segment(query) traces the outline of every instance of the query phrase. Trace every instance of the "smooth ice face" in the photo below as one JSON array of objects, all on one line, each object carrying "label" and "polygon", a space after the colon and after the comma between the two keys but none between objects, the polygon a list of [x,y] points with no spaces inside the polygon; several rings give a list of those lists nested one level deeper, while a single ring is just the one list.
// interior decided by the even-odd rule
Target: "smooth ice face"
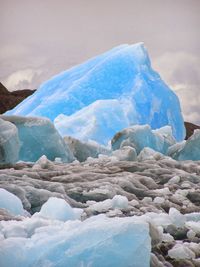
[{"label": "smooth ice face", "polygon": [[0,118],[0,164],[14,163],[18,160],[18,156],[20,147],[20,144],[18,136],[18,131],[16,127],[16,126],[9,122],[5,121]]},{"label": "smooth ice face", "polygon": [[[159,128],[165,125],[172,125],[173,133],[177,140],[182,140],[185,135],[185,130],[179,102],[178,98],[162,80],[156,72],[152,70],[148,54],[142,43],[132,45],[122,45],[111,50],[84,63],[59,74],[48,81],[42,84],[38,90],[12,110],[7,112],[7,114],[23,115],[28,116],[46,116],[53,121],[57,116],[56,123],[61,133],[69,134],[67,127],[70,125],[70,130],[76,138],[80,138],[77,132],[89,131],[88,139],[93,137],[95,141],[102,141],[109,136],[125,127],[135,124],[149,124],[154,129]],[[106,101],[101,103],[105,109],[105,114],[97,114],[101,107],[92,104],[98,100]],[[87,114],[91,115],[90,116],[89,130],[86,122],[80,127],[81,117],[88,120]],[[60,114],[67,116],[65,119],[66,125],[60,121]],[[112,118],[115,122],[119,119],[119,123],[115,123],[114,128],[112,124],[108,123]],[[86,139],[87,134],[81,134],[81,138]],[[113,114],[109,114],[110,108]],[[98,140],[96,132],[99,132]],[[112,102],[114,100],[118,101],[116,103]]]},{"label": "smooth ice face", "polygon": [[69,148],[65,143],[49,119],[43,118],[36,118],[32,117],[30,118],[15,116],[1,116],[2,119],[7,122],[12,123],[14,129],[17,127],[20,144],[20,148],[18,160],[29,161],[33,162],[39,159],[42,155],[46,155],[48,159],[53,160],[57,157],[59,157],[65,162],[70,162],[73,160],[73,156]]},{"label": "smooth ice face", "polygon": [[150,148],[163,154],[167,153],[169,147],[173,145],[175,142],[169,129],[165,129],[153,130],[152,131],[149,125],[136,125],[131,127],[130,127],[123,130],[117,133],[113,138],[111,142],[113,150],[115,150],[121,148],[125,146],[129,146],[134,147],[138,155],[145,147],[146,147]]},{"label": "smooth ice face", "polygon": [[[23,228],[29,238],[22,237],[16,238],[4,238],[0,243],[0,251],[1,267],[55,266],[63,267],[70,266],[75,266],[108,267],[112,266],[123,267],[127,266],[134,267],[150,267],[150,259],[151,243],[149,233],[149,228],[148,224],[130,217],[124,218],[107,218],[103,215],[99,215],[86,220],[82,222],[77,220],[73,221],[62,222],[49,220],[45,221],[38,218],[38,222],[35,218],[28,219],[20,222],[9,222],[9,228]],[[7,225],[2,223],[0,230],[2,226],[5,233]]]},{"label": "smooth ice face", "polygon": [[23,206],[21,201],[18,197],[13,194],[2,188],[0,188],[0,209],[2,208],[7,210],[10,213],[14,215],[24,215],[24,213]]}]

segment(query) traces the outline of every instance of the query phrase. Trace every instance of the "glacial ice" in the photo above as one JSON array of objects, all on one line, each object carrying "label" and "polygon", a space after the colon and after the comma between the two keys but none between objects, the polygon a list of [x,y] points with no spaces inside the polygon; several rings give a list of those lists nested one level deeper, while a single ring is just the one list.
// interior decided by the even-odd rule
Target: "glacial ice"
[{"label": "glacial ice", "polygon": [[9,122],[5,121],[0,118],[0,164],[13,163],[15,163],[18,159],[20,144],[18,135],[18,131],[16,127],[16,126]]},{"label": "glacial ice", "polygon": [[16,215],[24,215],[24,211],[22,203],[20,199],[15,195],[2,188],[0,188],[0,209],[2,208],[8,210],[11,214]]},{"label": "glacial ice", "polygon": [[[170,132],[169,127],[164,127],[164,129],[155,130],[151,130],[150,126],[148,125],[136,125],[125,129],[115,134],[115,135],[111,141],[113,151],[114,150],[118,149],[124,146],[132,146],[136,151],[138,155],[145,147],[147,147],[163,154],[167,153],[169,147],[173,145],[175,143],[175,139],[172,137],[172,133]],[[149,154],[153,154],[152,152]]]},{"label": "glacial ice", "polygon": [[[126,266],[135,267],[149,267],[150,263],[150,252],[151,246],[149,232],[149,227],[147,223],[137,220],[133,217],[121,218],[107,218],[103,214],[89,218],[82,222],[78,220],[65,222],[52,220],[46,220],[39,218],[28,218],[19,222],[11,221],[8,223],[0,222],[0,233],[5,233],[7,228],[12,229],[21,228],[25,229],[21,236],[8,238],[4,236],[0,243],[0,251],[1,267],[5,267],[52,266],[66,267],[67,266],[77,266],[106,267],[115,266],[122,267]],[[26,233],[27,237],[23,234]]]},{"label": "glacial ice", "polygon": [[[39,118],[29,117],[29,118],[17,116],[0,116],[8,125],[10,123],[13,128],[18,131],[18,134],[20,142],[20,148],[19,153],[18,160],[25,161],[31,161],[33,162],[39,159],[42,155],[46,155],[47,159],[53,160],[57,157],[59,157],[65,162],[71,162],[74,158],[72,153],[67,145],[63,140],[49,119],[45,118]],[[11,152],[17,147],[12,144],[12,138],[11,143],[13,147],[6,150],[12,149]]]},{"label": "glacial ice", "polygon": [[148,124],[154,129],[167,125],[172,126],[173,134],[177,140],[182,140],[185,135],[185,130],[179,102],[178,98],[162,80],[158,74],[151,68],[151,64],[146,50],[142,42],[134,45],[122,45],[111,50],[84,63],[59,74],[48,81],[43,83],[37,91],[26,99],[12,110],[7,112],[8,115],[41,116],[47,117],[53,121],[62,135],[71,135],[76,138],[86,141],[92,139],[103,144],[107,143],[114,133],[135,124]]}]

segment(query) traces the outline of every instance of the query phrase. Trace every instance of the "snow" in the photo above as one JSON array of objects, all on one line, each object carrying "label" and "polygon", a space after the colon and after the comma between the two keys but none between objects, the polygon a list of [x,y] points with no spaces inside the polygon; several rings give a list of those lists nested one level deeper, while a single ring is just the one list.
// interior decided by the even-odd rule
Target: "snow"
[{"label": "snow", "polygon": [[111,142],[113,150],[119,149],[121,147],[129,145],[135,148],[138,155],[145,147],[148,147],[148,153],[144,152],[143,151],[144,156],[140,156],[142,160],[144,158],[146,154],[149,154],[148,158],[149,157],[154,157],[154,153],[151,149],[150,151],[149,148],[154,150],[163,154],[166,154],[169,147],[173,145],[175,141],[171,135],[171,138],[166,137],[166,135],[161,132],[155,131],[153,131],[149,125],[134,125],[121,131],[117,133],[116,133]]},{"label": "snow", "polygon": [[69,220],[80,219],[80,217],[83,211],[82,209],[72,208],[71,207],[64,199],[62,199],[54,197],[50,197],[47,202],[45,202],[41,208],[40,212],[34,214],[34,216],[47,218],[50,219],[65,221]]},{"label": "snow", "polygon": [[[28,117],[30,118],[15,116],[1,116],[5,122],[10,123],[15,128],[17,127],[18,134],[20,142],[20,148],[18,160],[26,161],[30,161],[34,162],[38,160],[41,156],[46,155],[47,159],[53,160],[57,157],[59,157],[65,162],[71,162],[74,158],[69,148],[65,143],[49,119],[45,118],[40,118]],[[13,144],[12,151],[15,147]]]},{"label": "snow", "polygon": [[0,118],[0,164],[11,163],[13,163],[17,161],[20,147],[20,144],[19,140],[18,133],[16,126],[9,122],[5,121]]},{"label": "snow", "polygon": [[142,43],[132,45],[122,45],[115,48],[80,65],[76,66],[53,77],[49,80],[44,82],[34,94],[30,96],[12,110],[7,112],[7,115],[43,116],[48,118],[55,123],[62,135],[71,135],[76,138],[86,141],[92,139],[104,144],[107,143],[113,134],[125,127],[136,124],[149,124],[153,130],[169,124],[172,128],[173,134],[178,141],[183,140],[185,134],[185,130],[179,102],[178,98],[172,90],[163,82],[158,74],[152,69],[149,57],[147,51]]},{"label": "snow", "polygon": [[18,215],[24,215],[24,211],[23,206],[21,201],[18,197],[13,194],[2,188],[0,188],[0,209],[2,208],[8,210],[11,214]]},{"label": "snow", "polygon": [[[149,233],[149,227],[147,223],[139,221],[134,218],[107,218],[102,215],[89,218],[82,222],[78,220],[65,222],[52,220],[46,220],[39,218],[28,218],[19,222],[11,221],[7,224],[0,222],[0,232],[4,233],[8,229],[17,229],[16,227],[23,229],[22,236],[14,237],[4,237],[0,244],[0,251],[1,267],[56,266],[62,267],[69,266],[82,266],[103,267],[115,266],[122,267],[126,266],[135,267],[149,267],[150,261],[150,253],[151,247]],[[26,233],[27,237],[23,234]]]}]

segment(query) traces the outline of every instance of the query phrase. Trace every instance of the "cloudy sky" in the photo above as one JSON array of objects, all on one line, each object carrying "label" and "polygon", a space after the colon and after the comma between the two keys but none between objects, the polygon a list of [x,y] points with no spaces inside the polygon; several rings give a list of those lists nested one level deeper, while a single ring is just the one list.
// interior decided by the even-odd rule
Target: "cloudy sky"
[{"label": "cloudy sky", "polygon": [[144,42],[149,52],[153,67],[159,72],[161,76],[179,96],[185,120],[200,124],[200,30],[200,0],[99,0],[36,0],[32,1],[24,0],[0,0],[0,65],[0,80],[10,90],[29,88],[34,90],[44,81],[57,73],[122,43],[129,43]]}]

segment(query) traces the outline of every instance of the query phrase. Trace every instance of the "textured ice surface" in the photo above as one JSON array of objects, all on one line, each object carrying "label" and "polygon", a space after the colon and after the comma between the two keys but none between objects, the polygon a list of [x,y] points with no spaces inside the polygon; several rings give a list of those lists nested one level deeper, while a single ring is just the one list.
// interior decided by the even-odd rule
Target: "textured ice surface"
[{"label": "textured ice surface", "polygon": [[149,267],[150,263],[150,251],[151,247],[148,224],[137,220],[133,218],[109,218],[102,215],[95,216],[84,221],[72,221],[62,222],[50,220],[47,221],[35,218],[27,219],[21,222],[0,223],[0,232],[6,233],[8,229],[24,229],[19,237],[4,237],[0,244],[0,251],[1,267],[9,267],[48,266],[71,267],[75,266],[108,267],[114,266],[123,267],[127,266],[134,267]]},{"label": "textured ice surface", "polygon": [[0,118],[0,164],[11,163],[17,162],[19,153],[20,145],[18,135],[18,131],[16,127],[12,123],[5,121]]},{"label": "textured ice surface", "polygon": [[135,148],[138,155],[145,147],[146,147],[150,148],[154,150],[162,153],[165,154],[167,153],[169,147],[173,145],[175,141],[172,136],[168,127],[164,127],[164,129],[155,130],[151,130],[150,126],[148,125],[136,125],[125,129],[117,133],[116,133],[111,142],[113,150],[119,149],[120,147],[127,146],[131,146]]},{"label": "textured ice surface", "polygon": [[192,136],[187,140],[180,143],[178,143],[169,148],[168,154],[172,157],[177,160],[194,160],[192,161],[200,160],[200,130],[196,129],[198,130],[195,130]]},{"label": "textured ice surface", "polygon": [[16,215],[23,215],[24,213],[23,206],[21,200],[15,195],[9,192],[2,188],[0,188],[0,209],[2,208],[8,210],[11,214]]},{"label": "textured ice surface", "polygon": [[81,219],[80,218],[82,211],[81,209],[71,208],[71,206],[63,199],[58,198],[54,197],[50,197],[47,202],[45,202],[41,208],[40,212],[39,212],[34,216],[39,216],[51,219],[59,220],[64,221],[77,219]]},{"label": "textured ice surface", "polygon": [[[160,77],[151,67],[150,61],[146,50],[143,44],[139,43],[134,45],[122,45],[111,50],[84,63],[59,74],[41,85],[39,89],[7,114],[11,115],[40,116],[46,116],[53,121],[57,116],[56,125],[62,134],[72,135],[77,138],[85,140],[90,138],[105,144],[111,137],[116,132],[127,126],[134,124],[149,124],[153,129],[168,125],[172,126],[174,136],[179,140],[183,139],[185,135],[185,131],[178,98],[162,80]],[[61,113],[69,117],[59,116]]]},{"label": "textured ice surface", "polygon": [[[40,118],[28,117],[30,118],[15,116],[1,116],[2,119],[8,122],[12,122],[13,128],[17,128],[20,141],[20,148],[18,160],[29,161],[35,161],[39,159],[42,155],[46,155],[47,159],[53,160],[57,157],[60,157],[64,162],[69,162],[73,160],[73,156],[69,148],[65,143],[49,119],[44,118]],[[15,149],[14,145],[11,150]]]}]

